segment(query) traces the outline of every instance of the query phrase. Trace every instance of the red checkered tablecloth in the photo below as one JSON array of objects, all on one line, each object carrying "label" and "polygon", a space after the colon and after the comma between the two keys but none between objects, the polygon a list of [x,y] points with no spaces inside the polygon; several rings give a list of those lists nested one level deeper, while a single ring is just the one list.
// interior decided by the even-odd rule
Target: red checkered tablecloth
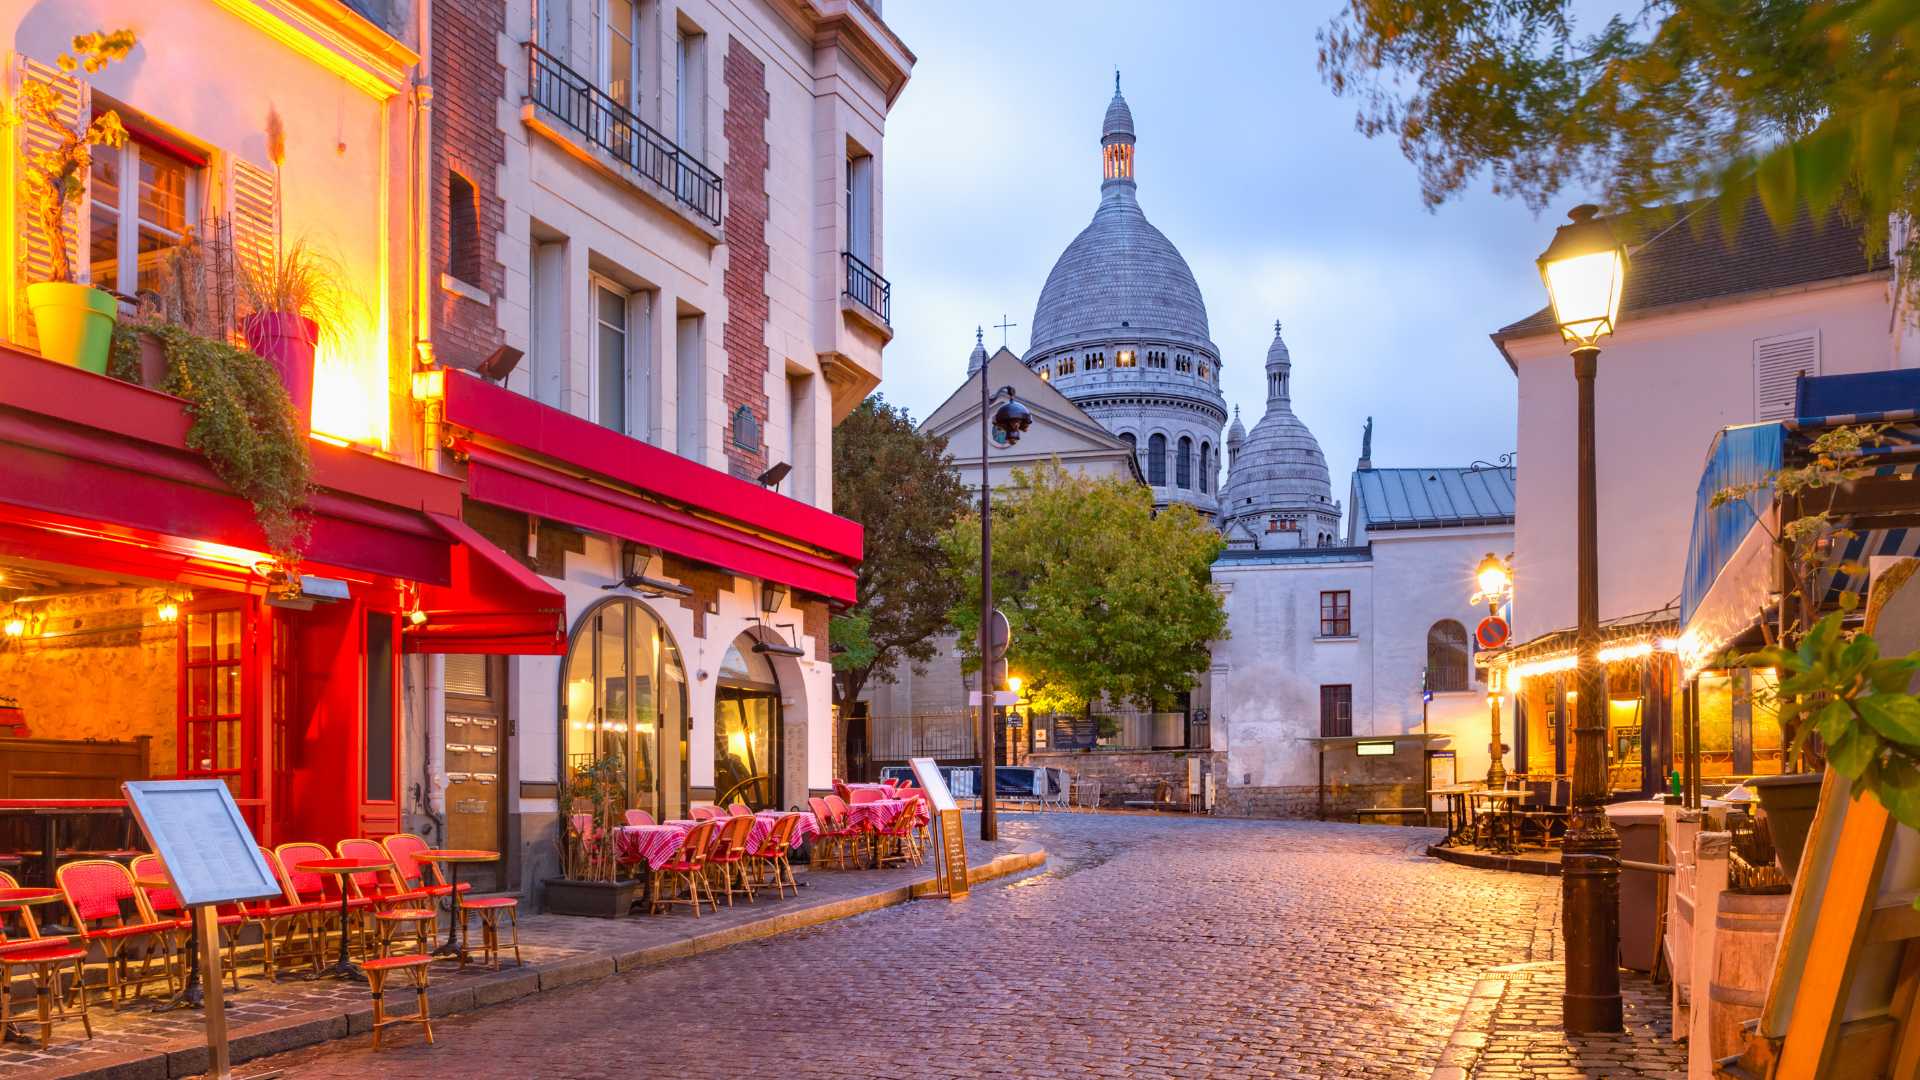
[{"label": "red checkered tablecloth", "polygon": [[[673,820],[663,824],[619,827],[615,832],[617,860],[623,863],[646,862],[650,868],[657,870],[672,858],[684,845],[687,835],[697,823],[689,820]],[[764,811],[754,815],[754,823],[749,832],[747,848],[750,852],[758,850],[772,831],[779,819],[791,812],[779,811]],[[819,834],[819,824],[812,813],[801,812],[794,814],[801,820],[795,829],[792,846],[796,847],[807,837]]]},{"label": "red checkered tablecloth", "polygon": [[854,828],[869,828],[879,831],[891,827],[902,812],[913,812],[916,816],[916,823],[924,824],[931,820],[926,800],[918,798],[908,800],[898,799],[886,799],[855,804],[848,807],[848,821]]}]

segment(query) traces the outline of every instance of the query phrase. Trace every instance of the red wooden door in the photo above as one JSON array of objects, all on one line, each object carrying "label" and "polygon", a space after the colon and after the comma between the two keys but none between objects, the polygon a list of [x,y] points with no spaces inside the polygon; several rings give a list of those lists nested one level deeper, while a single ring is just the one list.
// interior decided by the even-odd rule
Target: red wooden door
[{"label": "red wooden door", "polygon": [[251,661],[255,655],[256,609],[249,597],[235,596],[194,603],[180,618],[177,752],[180,776],[194,778],[218,777],[226,782],[243,805],[259,806],[260,742],[257,731],[258,705]]}]

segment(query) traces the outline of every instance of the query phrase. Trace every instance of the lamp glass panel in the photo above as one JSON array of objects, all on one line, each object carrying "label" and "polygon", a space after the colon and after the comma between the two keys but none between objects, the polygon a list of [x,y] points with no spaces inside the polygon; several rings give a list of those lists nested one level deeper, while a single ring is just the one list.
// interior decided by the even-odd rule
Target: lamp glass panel
[{"label": "lamp glass panel", "polygon": [[1568,340],[1591,341],[1612,332],[1618,313],[1625,260],[1617,248],[1548,261],[1543,268],[1556,320]]}]

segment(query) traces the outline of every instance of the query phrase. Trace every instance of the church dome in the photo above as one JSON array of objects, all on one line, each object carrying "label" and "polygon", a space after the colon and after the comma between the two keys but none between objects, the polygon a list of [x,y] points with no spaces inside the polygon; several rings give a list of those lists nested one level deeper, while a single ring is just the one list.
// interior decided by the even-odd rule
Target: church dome
[{"label": "church dome", "polygon": [[1102,135],[1103,141],[1116,136],[1124,136],[1130,139],[1134,136],[1133,118],[1129,106],[1120,92],[1117,72],[1115,94],[1109,105],[1104,119]]},{"label": "church dome", "polygon": [[[1223,493],[1223,516],[1230,522],[1245,522],[1248,533],[1263,538],[1271,531],[1282,530],[1292,535],[1298,546],[1318,546],[1330,541],[1338,522],[1339,506],[1333,501],[1329,469],[1317,438],[1291,410],[1290,355],[1277,322],[1266,362],[1268,396],[1266,412],[1239,443]],[[1280,520],[1257,520],[1276,515]]]}]

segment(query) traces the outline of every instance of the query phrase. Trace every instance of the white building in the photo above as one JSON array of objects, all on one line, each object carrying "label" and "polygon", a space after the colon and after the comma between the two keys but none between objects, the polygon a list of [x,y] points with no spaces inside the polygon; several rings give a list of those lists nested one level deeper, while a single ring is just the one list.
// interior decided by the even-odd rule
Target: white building
[{"label": "white building", "polygon": [[[1422,729],[1422,680],[1434,691],[1424,719],[1436,746],[1435,782],[1482,779],[1490,759],[1486,686],[1471,662],[1470,631],[1487,612],[1470,605],[1476,566],[1489,551],[1505,555],[1513,542],[1513,468],[1374,468],[1365,456],[1351,478],[1349,528],[1342,546],[1229,549],[1214,566],[1214,581],[1225,595],[1230,637],[1215,648],[1211,685],[1216,780],[1224,813],[1252,816],[1310,816],[1320,808],[1324,783],[1329,814],[1373,806],[1419,806],[1420,744]],[[1326,744],[1327,769],[1321,773],[1323,745],[1310,740],[1368,736],[1399,740],[1383,758],[1354,758],[1350,743]]]},{"label": "white building", "polygon": [[[881,351],[892,335],[882,252],[883,123],[915,60],[871,4],[820,0],[515,0],[502,7],[439,5],[430,56],[445,177],[432,185],[452,238],[434,296],[436,359],[489,377],[448,376],[445,409],[447,468],[467,480],[466,522],[555,588],[571,634],[565,655],[448,661],[441,678],[444,746],[449,828],[499,826],[529,888],[551,862],[570,771],[608,754],[622,759],[628,805],[673,818],[701,800],[790,807],[831,786],[834,739],[827,606],[851,601],[860,527],[831,514],[831,428],[881,380]],[[474,717],[506,719],[496,806],[461,786],[493,749],[472,738]]]}]

